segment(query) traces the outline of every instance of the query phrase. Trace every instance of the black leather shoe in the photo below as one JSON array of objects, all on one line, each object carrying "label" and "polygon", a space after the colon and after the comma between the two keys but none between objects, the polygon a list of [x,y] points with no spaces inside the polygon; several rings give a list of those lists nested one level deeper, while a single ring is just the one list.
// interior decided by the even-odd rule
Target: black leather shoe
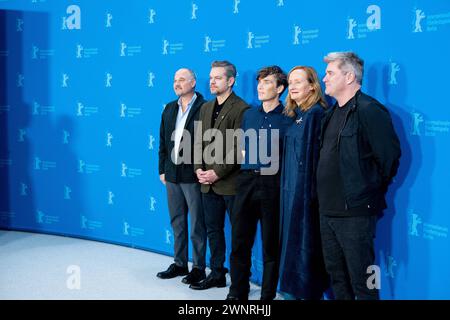
[{"label": "black leather shoe", "polygon": [[185,277],[182,279],[182,283],[187,284],[192,284],[197,283],[205,279],[206,277],[205,271],[197,268],[193,268],[189,274]]},{"label": "black leather shoe", "polygon": [[179,276],[183,276],[188,274],[189,272],[188,268],[186,267],[179,267],[174,263],[170,265],[166,271],[163,271],[158,273],[157,276],[158,277],[162,279],[170,279]]},{"label": "black leather shoe", "polygon": [[228,294],[225,300],[235,300],[235,301],[239,300],[239,298],[235,296]]},{"label": "black leather shoe", "polygon": [[197,283],[193,283],[188,287],[195,290],[205,290],[214,287],[226,287],[226,279],[225,275],[224,275],[219,278],[214,278],[210,275],[205,279]]}]

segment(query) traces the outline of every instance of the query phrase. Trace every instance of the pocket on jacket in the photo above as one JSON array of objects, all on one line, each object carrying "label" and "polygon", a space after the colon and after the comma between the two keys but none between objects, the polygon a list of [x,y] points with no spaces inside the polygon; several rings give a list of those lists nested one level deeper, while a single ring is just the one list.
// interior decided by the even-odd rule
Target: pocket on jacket
[{"label": "pocket on jacket", "polygon": [[[340,136],[339,148],[342,153],[343,151],[347,158],[351,158],[353,159],[357,160],[359,157],[359,153],[360,151],[358,147],[358,142],[357,129],[356,127],[350,128],[352,127],[343,129]],[[355,159],[355,155],[356,156],[358,157]]]},{"label": "pocket on jacket", "polygon": [[349,137],[353,136],[357,134],[357,128],[355,127],[345,127],[341,132],[341,137]]}]

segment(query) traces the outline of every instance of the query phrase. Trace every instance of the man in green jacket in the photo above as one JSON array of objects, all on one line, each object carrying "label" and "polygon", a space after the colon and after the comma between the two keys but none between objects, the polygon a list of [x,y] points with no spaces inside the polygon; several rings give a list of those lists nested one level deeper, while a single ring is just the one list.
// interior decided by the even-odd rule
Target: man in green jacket
[{"label": "man in green jacket", "polygon": [[227,270],[224,266],[225,258],[225,251],[224,221],[226,210],[231,216],[236,190],[235,180],[239,170],[237,142],[233,133],[240,128],[244,111],[250,107],[242,99],[233,93],[233,87],[236,76],[236,67],[228,61],[216,61],[212,63],[210,74],[210,91],[216,98],[204,104],[201,108],[199,118],[202,124],[197,126],[194,147],[194,169],[201,186],[202,197],[207,233],[211,254],[210,263],[211,273],[202,281],[191,284],[190,288],[198,290],[208,289],[212,287],[225,287]]}]

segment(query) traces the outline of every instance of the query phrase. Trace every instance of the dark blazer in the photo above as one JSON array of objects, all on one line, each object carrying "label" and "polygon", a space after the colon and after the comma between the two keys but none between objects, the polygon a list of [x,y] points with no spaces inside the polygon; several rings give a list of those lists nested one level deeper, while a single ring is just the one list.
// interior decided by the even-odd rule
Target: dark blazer
[{"label": "dark blazer", "polygon": [[[200,136],[197,131],[195,142],[195,152],[203,154],[206,148],[209,150],[221,148],[223,152],[222,154],[221,161],[216,161],[213,163],[208,164],[202,156],[201,161],[195,161],[194,170],[200,169],[207,170],[213,169],[219,178],[213,185],[201,185],[201,192],[208,193],[211,187],[216,194],[225,195],[236,195],[236,186],[235,179],[240,168],[237,160],[238,150],[236,140],[232,143],[226,143],[226,129],[232,129],[236,130],[241,127],[241,123],[244,113],[249,107],[245,101],[233,93],[232,93],[225,102],[220,112],[213,128],[218,130],[221,134],[223,138],[223,146],[219,146],[220,140],[214,133],[210,141],[202,141],[202,137],[206,130],[211,129],[212,116],[216,99],[211,100],[203,105],[200,111],[200,120],[202,121],[201,134]],[[229,159],[233,159],[232,163],[227,163],[227,154]],[[230,158],[231,154],[234,157]]]},{"label": "dark blazer", "polygon": [[[185,124],[185,129],[188,130],[192,138],[190,143],[191,147],[191,158],[189,163],[176,164],[171,161],[171,154],[174,147],[174,141],[171,140],[171,136],[175,129],[176,121],[179,108],[178,103],[178,99],[167,104],[162,114],[160,129],[159,154],[159,174],[165,174],[165,180],[174,183],[193,183],[198,182],[193,166],[193,156],[194,126],[194,121],[198,121],[201,107],[206,102],[200,93],[196,92],[197,98],[192,106]],[[179,155],[180,156],[184,155],[183,154],[182,150]]]}]

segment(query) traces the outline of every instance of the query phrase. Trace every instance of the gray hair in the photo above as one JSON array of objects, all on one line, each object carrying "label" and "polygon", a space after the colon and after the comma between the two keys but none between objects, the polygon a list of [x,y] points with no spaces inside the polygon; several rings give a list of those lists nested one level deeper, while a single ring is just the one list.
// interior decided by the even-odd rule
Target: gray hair
[{"label": "gray hair", "polygon": [[364,61],[360,58],[353,52],[332,52],[325,56],[323,60],[327,63],[339,61],[339,69],[345,72],[351,72],[355,75],[356,81],[360,84],[362,84],[362,80],[364,68]]},{"label": "gray hair", "polygon": [[237,74],[236,68],[233,64],[228,61],[224,60],[225,61],[214,61],[211,65],[212,68],[217,67],[221,67],[225,68],[227,78],[234,77],[232,78],[236,78],[236,72]]},{"label": "gray hair", "polygon": [[189,74],[193,80],[196,80],[196,76],[195,72],[191,69],[183,67],[184,68],[178,69],[181,70],[186,70]]}]

